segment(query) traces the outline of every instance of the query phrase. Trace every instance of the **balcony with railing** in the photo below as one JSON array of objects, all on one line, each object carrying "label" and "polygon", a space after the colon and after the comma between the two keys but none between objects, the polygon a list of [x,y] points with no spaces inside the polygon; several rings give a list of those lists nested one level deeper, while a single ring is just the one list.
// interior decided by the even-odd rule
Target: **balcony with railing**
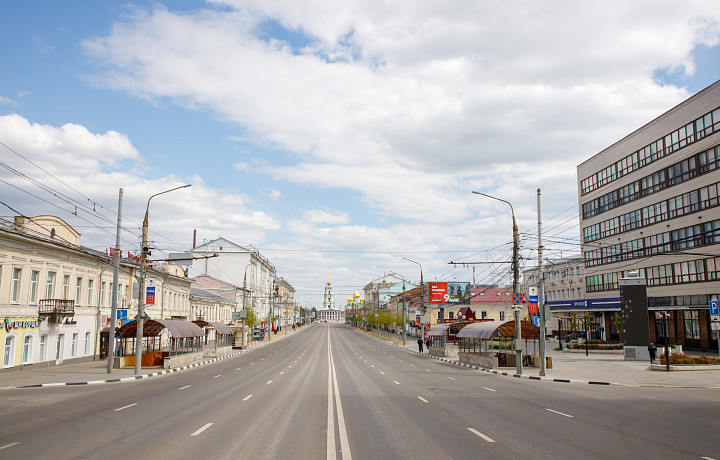
[{"label": "balcony with railing", "polygon": [[62,299],[41,299],[39,303],[38,313],[42,321],[46,317],[50,319],[50,322],[58,322],[66,317],[74,317],[74,300]]}]

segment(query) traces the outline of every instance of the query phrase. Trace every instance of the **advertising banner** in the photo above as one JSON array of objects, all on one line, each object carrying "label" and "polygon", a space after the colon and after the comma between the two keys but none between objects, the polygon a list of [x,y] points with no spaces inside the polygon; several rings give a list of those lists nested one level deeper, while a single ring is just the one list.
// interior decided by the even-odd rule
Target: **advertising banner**
[{"label": "advertising banner", "polygon": [[441,304],[448,303],[448,282],[429,282],[428,285],[428,302],[431,304]]},{"label": "advertising banner", "polygon": [[431,304],[469,304],[471,296],[470,287],[470,283],[456,282],[428,282],[428,302]]},{"label": "advertising banner", "polygon": [[451,282],[447,283],[448,287],[448,303],[470,304],[471,294],[470,283],[466,282]]}]

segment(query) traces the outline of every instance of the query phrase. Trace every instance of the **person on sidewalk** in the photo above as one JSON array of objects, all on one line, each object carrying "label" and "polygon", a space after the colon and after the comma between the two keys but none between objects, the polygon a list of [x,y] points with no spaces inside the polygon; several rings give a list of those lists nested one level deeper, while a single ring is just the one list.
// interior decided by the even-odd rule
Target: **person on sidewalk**
[{"label": "person on sidewalk", "polygon": [[419,348],[419,352],[422,353],[423,351],[423,342],[422,338],[418,338],[418,341],[417,341]]},{"label": "person on sidewalk", "polygon": [[651,342],[648,347],[649,354],[650,356],[651,364],[653,363],[656,357],[656,355],[657,347]]},{"label": "person on sidewalk", "polygon": [[430,346],[430,342],[429,338],[425,340],[425,346],[428,351],[429,351]]}]

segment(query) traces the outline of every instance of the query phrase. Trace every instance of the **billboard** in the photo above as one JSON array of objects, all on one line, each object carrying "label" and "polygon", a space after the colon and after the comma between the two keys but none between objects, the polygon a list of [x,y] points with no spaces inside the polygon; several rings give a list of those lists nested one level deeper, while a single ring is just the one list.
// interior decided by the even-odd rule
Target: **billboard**
[{"label": "billboard", "polygon": [[464,282],[430,282],[428,285],[428,302],[431,304],[469,304],[471,296],[470,287],[470,283]]}]

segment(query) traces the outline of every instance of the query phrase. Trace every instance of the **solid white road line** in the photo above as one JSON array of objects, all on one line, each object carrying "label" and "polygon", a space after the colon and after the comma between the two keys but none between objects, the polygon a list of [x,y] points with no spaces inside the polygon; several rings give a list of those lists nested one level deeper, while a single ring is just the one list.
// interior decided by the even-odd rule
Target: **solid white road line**
[{"label": "solid white road line", "polygon": [[182,390],[190,387],[192,385],[188,385],[184,386],[177,389]]},{"label": "solid white road line", "polygon": [[200,434],[214,424],[212,423],[208,423],[190,435],[192,436],[196,436]]},{"label": "solid white road line", "polygon": [[393,380],[394,383],[398,385],[399,385],[401,384],[397,381]]},{"label": "solid white road line", "polygon": [[429,401],[424,398],[420,396],[417,396],[417,398],[426,403],[429,403]]},{"label": "solid white road line", "polygon": [[243,397],[243,401],[246,401],[253,397],[253,395],[251,394],[249,395],[244,398]]},{"label": "solid white road line", "polygon": [[120,411],[134,406],[138,404],[136,403],[134,403],[132,404],[115,409],[114,411]]},{"label": "solid white road line", "polygon": [[484,389],[488,391],[495,392],[496,392],[496,390],[489,388],[485,387],[481,387]]},{"label": "solid white road line", "polygon": [[490,443],[494,443],[496,441],[495,440],[476,430],[472,428],[466,428],[470,431],[480,437],[486,441]]},{"label": "solid white road line", "polygon": [[[335,405],[337,409],[338,419],[338,428],[341,445],[341,453],[343,460],[351,460],[352,457],[349,445],[349,441],[345,424],[339,389],[332,353],[330,351],[330,363],[332,370],[332,375],[335,397]],[[329,328],[328,330],[328,342],[330,346]],[[334,436],[334,430],[333,432],[333,438]]]},{"label": "solid white road line", "polygon": [[331,348],[329,330],[328,328],[328,346],[327,350],[329,371],[328,374],[328,401],[327,405],[328,409],[327,420],[327,437],[326,456],[327,460],[336,460],[337,457],[336,452],[335,444],[334,415],[335,417],[332,393],[333,393]]},{"label": "solid white road line", "polygon": [[561,415],[566,417],[573,418],[574,418],[574,416],[561,412],[557,411],[547,408],[545,410]]},{"label": "solid white road line", "polygon": [[0,447],[0,451],[1,450],[20,444],[20,442],[14,442]]}]

